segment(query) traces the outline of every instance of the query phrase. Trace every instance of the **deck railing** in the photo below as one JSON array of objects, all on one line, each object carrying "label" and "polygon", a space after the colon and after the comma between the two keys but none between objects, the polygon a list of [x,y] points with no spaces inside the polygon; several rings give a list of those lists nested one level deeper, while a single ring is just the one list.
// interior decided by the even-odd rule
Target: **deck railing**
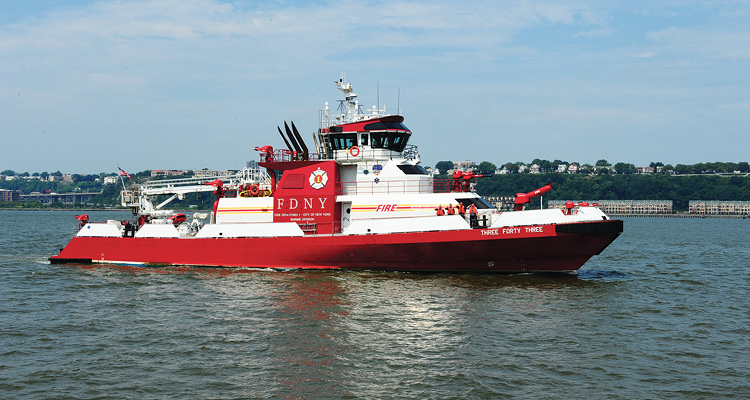
[{"label": "deck railing", "polygon": [[433,179],[431,180],[407,180],[367,182],[337,182],[337,193],[344,195],[362,195],[385,194],[413,194],[436,193],[447,193],[451,192],[451,179]]},{"label": "deck railing", "polygon": [[[313,161],[330,160],[345,161],[374,160],[390,160],[396,158],[402,158],[408,160],[414,160],[419,158],[418,147],[415,145],[407,145],[402,152],[393,151],[385,148],[360,147],[336,150],[328,150],[324,153],[308,153],[308,160]],[[259,154],[259,162],[286,162],[298,160],[302,160],[302,153],[297,153],[295,160],[295,155],[287,150],[279,149],[275,149],[270,157],[264,153]]]}]

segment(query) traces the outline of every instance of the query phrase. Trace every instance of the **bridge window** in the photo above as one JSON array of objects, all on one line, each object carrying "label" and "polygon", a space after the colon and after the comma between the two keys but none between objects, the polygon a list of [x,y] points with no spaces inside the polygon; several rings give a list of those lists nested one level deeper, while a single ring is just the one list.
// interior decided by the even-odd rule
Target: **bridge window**
[{"label": "bridge window", "polygon": [[398,165],[398,168],[406,174],[428,175],[427,171],[420,165],[410,165],[406,164],[408,165]]},{"label": "bridge window", "polygon": [[333,150],[341,150],[350,148],[356,145],[356,133],[343,133],[341,134],[329,134],[331,146]]},{"label": "bridge window", "polygon": [[371,142],[371,146],[374,148],[381,148],[388,149],[393,151],[400,152],[404,149],[411,133],[395,132],[370,132]]},{"label": "bridge window", "polygon": [[364,127],[365,130],[385,130],[389,129],[394,130],[403,130],[408,131],[408,128],[400,122],[394,121],[379,121],[374,123],[366,124]]}]

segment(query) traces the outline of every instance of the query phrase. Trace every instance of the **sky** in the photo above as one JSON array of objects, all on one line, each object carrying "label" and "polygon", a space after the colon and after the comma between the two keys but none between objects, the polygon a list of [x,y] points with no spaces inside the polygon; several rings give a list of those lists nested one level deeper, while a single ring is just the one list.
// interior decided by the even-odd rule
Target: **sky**
[{"label": "sky", "polygon": [[333,82],[346,74],[365,109],[378,104],[390,114],[403,114],[426,167],[443,160],[503,163],[541,159],[594,164],[599,159],[643,166],[655,161],[668,164],[750,160],[750,0],[700,1],[543,1],[368,1],[130,0],[108,1],[64,0],[0,0],[0,171],[90,173],[160,169],[239,169],[257,156],[254,146],[284,147],[275,127],[293,120],[306,140],[317,130],[319,110],[342,99]]}]

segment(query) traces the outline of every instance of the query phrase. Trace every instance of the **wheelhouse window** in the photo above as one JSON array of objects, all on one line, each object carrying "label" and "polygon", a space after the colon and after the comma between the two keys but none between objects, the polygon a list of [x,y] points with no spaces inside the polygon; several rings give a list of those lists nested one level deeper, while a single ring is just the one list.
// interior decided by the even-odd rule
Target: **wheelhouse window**
[{"label": "wheelhouse window", "polygon": [[350,148],[356,145],[356,133],[342,133],[340,134],[329,134],[330,143],[333,150],[342,150]]},{"label": "wheelhouse window", "polygon": [[402,132],[384,132],[370,132],[371,144],[372,148],[381,148],[391,150],[397,152],[402,152],[406,145],[407,144],[410,133]]},{"label": "wheelhouse window", "polygon": [[408,128],[400,122],[394,121],[379,121],[374,123],[366,124],[364,127],[365,130],[401,130],[408,131]]},{"label": "wheelhouse window", "polygon": [[420,165],[398,165],[398,168],[406,174],[427,175],[428,175],[428,172]]}]

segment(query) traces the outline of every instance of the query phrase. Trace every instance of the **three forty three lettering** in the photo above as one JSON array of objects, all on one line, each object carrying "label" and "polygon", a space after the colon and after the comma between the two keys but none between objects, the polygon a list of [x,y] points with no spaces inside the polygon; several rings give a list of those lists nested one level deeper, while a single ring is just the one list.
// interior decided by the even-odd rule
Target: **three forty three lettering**
[{"label": "three forty three lettering", "polygon": [[298,209],[305,210],[317,208],[320,209],[325,209],[325,204],[328,199],[323,197],[318,197],[316,202],[316,198],[305,198],[301,199],[291,198],[286,199],[284,198],[277,198],[276,210],[280,210],[284,209],[289,210],[293,210]]}]

